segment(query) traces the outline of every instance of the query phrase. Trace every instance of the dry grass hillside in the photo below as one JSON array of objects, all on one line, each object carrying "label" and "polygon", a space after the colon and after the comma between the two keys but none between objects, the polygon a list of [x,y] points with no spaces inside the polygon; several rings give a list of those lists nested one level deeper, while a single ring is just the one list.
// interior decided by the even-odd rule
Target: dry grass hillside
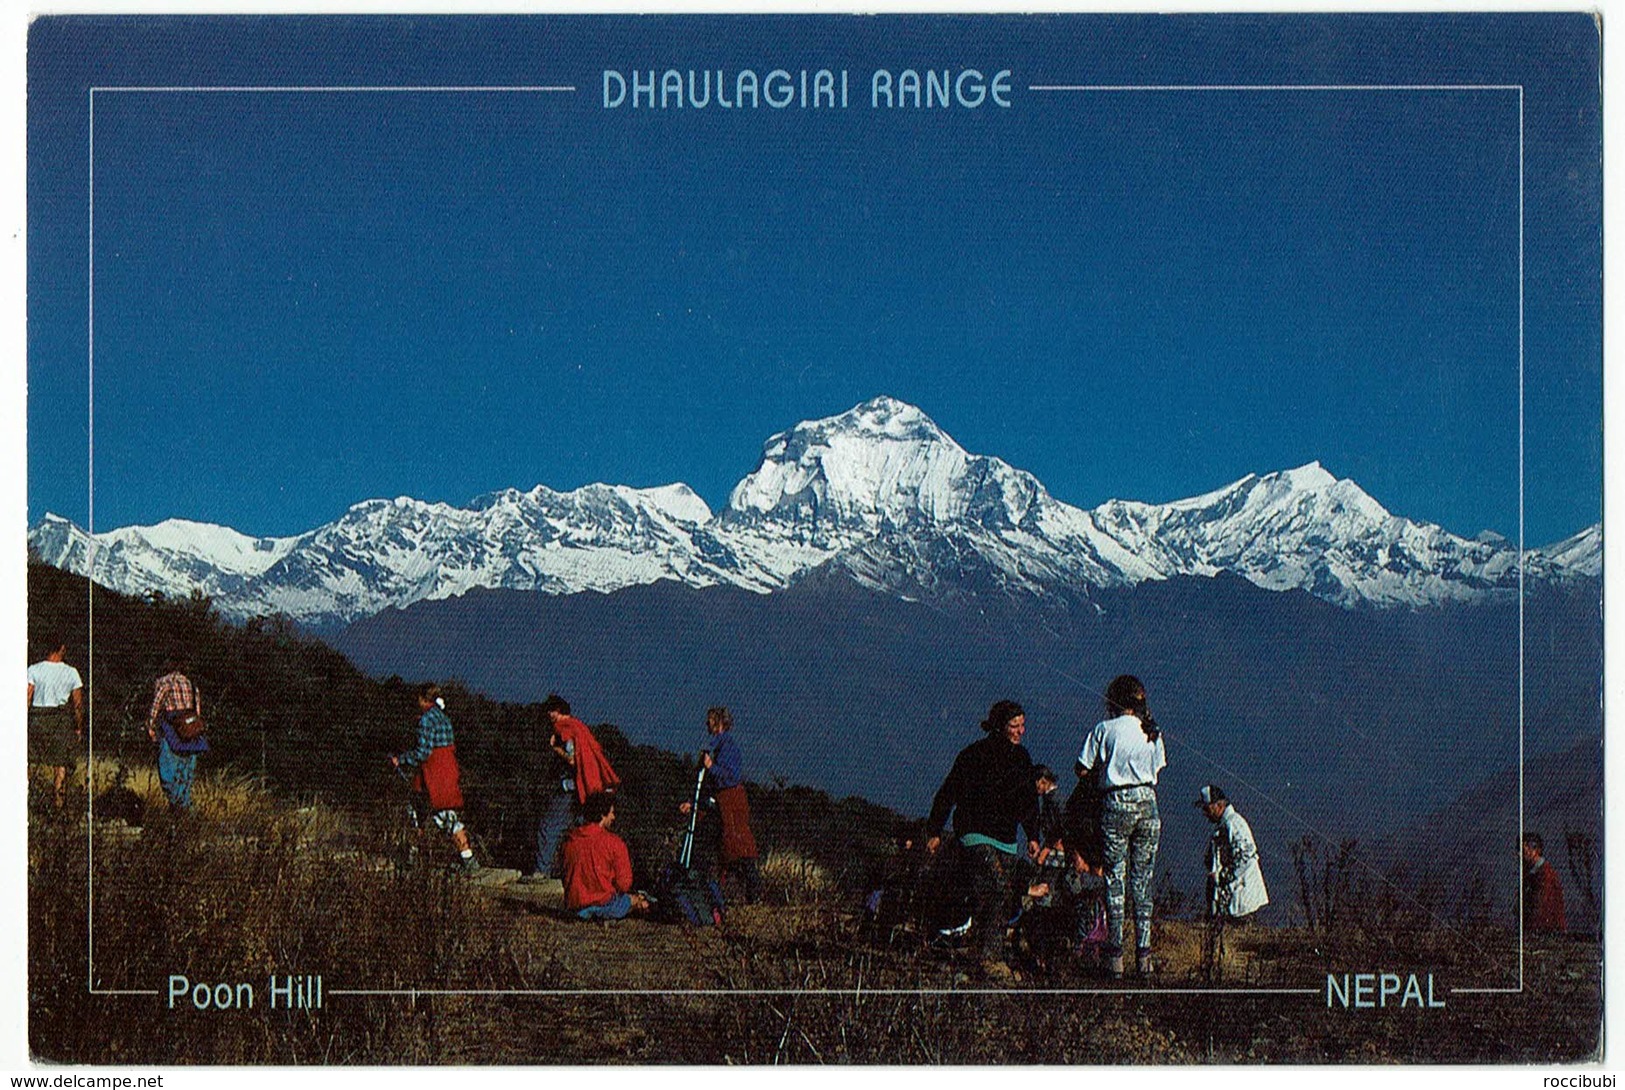
[{"label": "dry grass hillside", "polygon": [[[150,814],[139,827],[50,809],[43,782],[35,782],[29,849],[30,1046],[40,1062],[281,1064],[598,1063],[1137,1063],[1578,1061],[1596,1056],[1600,1018],[1598,946],[1592,941],[1545,941],[1529,948],[1522,995],[1464,995],[1453,989],[1516,983],[1516,941],[1502,930],[1437,928],[1394,935],[1261,929],[1233,934],[1213,992],[1204,969],[1202,927],[1177,920],[1159,925],[1160,973],[1149,983],[1108,984],[1067,961],[1010,985],[989,985],[965,954],[923,946],[911,925],[879,938],[862,928],[858,895],[817,862],[785,852],[764,861],[765,903],[734,908],[721,928],[696,929],[640,920],[591,925],[568,917],[554,888],[465,879],[452,871],[444,843],[428,839],[414,858],[410,835],[388,810],[359,816],[281,799],[241,775],[204,774],[195,813],[175,819],[163,810],[149,770],[133,767],[125,778]],[[1387,968],[1433,975],[1443,1009],[1327,1010],[1325,973]],[[202,982],[253,982],[255,1009],[196,1011],[185,997],[171,1011],[164,992],[171,973]],[[268,1010],[265,986],[270,974],[321,974],[325,1000],[321,1010]],[[87,988],[87,896],[94,897],[94,987]],[[1275,994],[1299,986],[1314,994]]]}]

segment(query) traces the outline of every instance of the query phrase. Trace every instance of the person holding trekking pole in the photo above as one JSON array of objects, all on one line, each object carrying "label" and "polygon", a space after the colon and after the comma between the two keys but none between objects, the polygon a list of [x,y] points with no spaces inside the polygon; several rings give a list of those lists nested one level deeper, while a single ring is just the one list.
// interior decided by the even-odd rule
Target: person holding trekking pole
[{"label": "person holding trekking pole", "polygon": [[1204,959],[1210,979],[1216,980],[1223,965],[1227,929],[1245,920],[1270,902],[1259,861],[1258,850],[1250,826],[1217,785],[1208,784],[1199,792],[1195,805],[1215,827],[1206,852],[1208,937],[1205,944]]},{"label": "person holding trekking pole", "polygon": [[474,856],[467,831],[457,812],[465,805],[460,788],[460,769],[456,758],[453,725],[447,713],[439,685],[427,682],[419,688],[416,698],[420,713],[417,744],[414,749],[391,757],[391,763],[399,770],[416,770],[412,780],[413,787],[425,796],[432,824],[448,835],[458,853],[462,870],[470,875],[482,869]]},{"label": "person holding trekking pole", "polygon": [[1103,950],[1107,975],[1121,979],[1124,966],[1122,939],[1127,895],[1133,895],[1138,974],[1144,976],[1153,972],[1151,884],[1161,827],[1155,788],[1159,772],[1168,764],[1160,729],[1148,711],[1145,688],[1138,678],[1121,674],[1109,684],[1105,698],[1107,719],[1096,724],[1086,737],[1075,768],[1080,779],[1094,775],[1104,795],[1101,814],[1106,892],[1106,941]]},{"label": "person holding trekking pole", "polygon": [[[726,706],[715,706],[707,710],[706,725],[710,739],[701,751],[704,790],[698,793],[702,805],[715,811],[720,819],[716,838],[717,876],[719,881],[725,872],[732,873],[742,888],[744,903],[755,904],[760,898],[760,882],[758,866],[758,849],[750,825],[749,805],[742,779],[743,755],[732,735],[733,718]],[[688,815],[693,805],[685,801],[679,808],[681,813]]]},{"label": "person holding trekking pole", "polygon": [[1004,958],[1012,873],[1024,853],[1035,857],[1040,847],[1035,839],[1024,846],[1018,840],[1018,828],[1037,829],[1038,796],[1034,763],[1022,743],[1027,719],[1020,704],[1003,699],[993,705],[981,726],[986,736],[961,751],[935,797],[926,826],[928,852],[936,854],[951,813],[958,842],[960,871],[970,902],[983,974],[996,981],[1011,981],[1019,978]]}]

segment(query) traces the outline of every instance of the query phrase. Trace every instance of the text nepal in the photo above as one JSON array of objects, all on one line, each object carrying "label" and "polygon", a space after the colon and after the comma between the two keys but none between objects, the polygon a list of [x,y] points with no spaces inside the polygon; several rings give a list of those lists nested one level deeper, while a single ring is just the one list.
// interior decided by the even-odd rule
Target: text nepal
[{"label": "text nepal", "polygon": [[[851,82],[847,69],[796,70],[774,69],[761,76],[754,70],[614,70],[603,70],[603,108],[608,109],[704,109],[714,104],[723,109],[752,108],[847,109]],[[867,79],[870,108],[976,109],[986,105],[1011,107],[1011,70],[1003,69],[989,77],[978,69],[877,70]]]}]

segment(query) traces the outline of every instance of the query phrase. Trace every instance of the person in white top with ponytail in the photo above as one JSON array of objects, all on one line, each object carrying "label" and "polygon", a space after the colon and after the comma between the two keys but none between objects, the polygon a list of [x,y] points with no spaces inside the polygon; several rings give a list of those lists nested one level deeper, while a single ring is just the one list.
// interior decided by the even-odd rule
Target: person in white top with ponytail
[{"label": "person in white top with ponytail", "polygon": [[1161,732],[1148,710],[1144,685],[1135,676],[1123,675],[1113,679],[1106,692],[1106,719],[1096,724],[1086,738],[1077,763],[1078,777],[1094,776],[1103,795],[1101,825],[1107,897],[1105,959],[1106,972],[1115,979],[1123,975],[1123,931],[1127,901],[1132,893],[1138,973],[1143,976],[1153,972],[1151,884],[1161,827],[1155,788],[1159,772],[1168,764]]}]

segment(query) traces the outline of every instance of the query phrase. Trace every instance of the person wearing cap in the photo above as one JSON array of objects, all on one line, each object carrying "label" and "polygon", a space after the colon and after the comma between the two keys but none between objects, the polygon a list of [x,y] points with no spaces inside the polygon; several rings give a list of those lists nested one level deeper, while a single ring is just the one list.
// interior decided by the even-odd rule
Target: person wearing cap
[{"label": "person wearing cap", "polygon": [[1208,874],[1208,916],[1232,921],[1249,916],[1270,902],[1259,862],[1257,847],[1249,824],[1230,803],[1222,789],[1211,784],[1202,788],[1195,804],[1215,826],[1206,854]]},{"label": "person wearing cap", "polygon": [[543,790],[544,802],[539,816],[534,871],[528,879],[543,882],[562,875],[559,855],[563,841],[588,798],[599,793],[613,794],[620,783],[620,779],[591,731],[584,722],[573,716],[571,705],[558,693],[550,693],[541,705],[550,729],[549,748],[553,755],[552,768]]},{"label": "person wearing cap", "polygon": [[460,784],[460,768],[456,755],[454,726],[445,709],[445,703],[440,687],[431,681],[420,686],[415,697],[419,714],[417,745],[413,750],[390,756],[391,765],[408,778],[414,789],[422,795],[430,822],[448,836],[458,853],[461,867],[465,874],[476,874],[482,869],[473,852],[468,832],[458,813],[465,806]]}]

